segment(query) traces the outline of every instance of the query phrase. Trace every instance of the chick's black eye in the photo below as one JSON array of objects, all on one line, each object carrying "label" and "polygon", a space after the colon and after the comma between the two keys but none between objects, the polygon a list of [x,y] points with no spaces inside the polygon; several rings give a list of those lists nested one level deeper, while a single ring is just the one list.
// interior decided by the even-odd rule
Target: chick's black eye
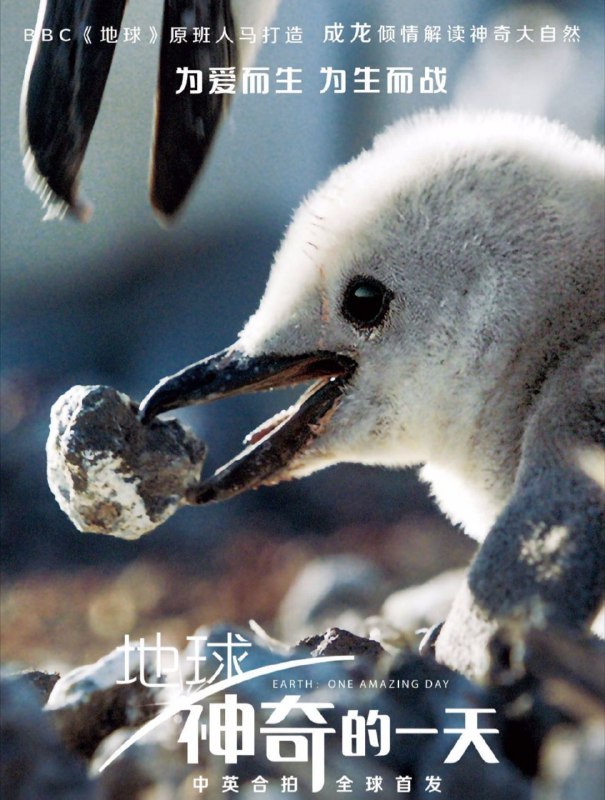
[{"label": "chick's black eye", "polygon": [[365,277],[357,277],[351,281],[345,292],[342,307],[342,312],[345,318],[356,326],[364,328],[373,328],[378,326],[383,320],[388,310],[392,297],[392,292],[376,279]]}]

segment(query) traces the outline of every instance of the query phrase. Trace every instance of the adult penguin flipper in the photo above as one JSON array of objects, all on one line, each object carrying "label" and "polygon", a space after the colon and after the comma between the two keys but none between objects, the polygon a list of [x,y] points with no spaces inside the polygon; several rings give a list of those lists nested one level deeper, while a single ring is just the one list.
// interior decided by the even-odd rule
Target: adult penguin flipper
[{"label": "adult penguin flipper", "polygon": [[[167,0],[165,4],[156,100],[156,113],[150,177],[150,198],[153,208],[162,219],[168,220],[178,211],[189,192],[207,156],[217,127],[235,90],[237,58],[235,29],[229,0]],[[224,72],[227,91],[211,92],[207,85],[201,86],[202,75],[206,81],[210,67]],[[187,39],[177,44],[173,40],[173,31],[180,26],[188,28]],[[195,41],[191,34],[191,28],[201,31],[209,31],[208,41]]]},{"label": "adult penguin flipper", "polygon": [[[34,39],[30,53],[23,86],[21,106],[21,135],[26,184],[39,195],[46,210],[46,219],[64,216],[68,211],[83,220],[89,219],[92,207],[78,196],[79,173],[96,119],[115,48],[115,42],[99,41],[102,28],[120,30],[126,0],[41,0]],[[43,41],[40,35],[42,28],[53,31],[52,41]],[[63,36],[69,41],[61,40],[60,31],[70,31]]]}]

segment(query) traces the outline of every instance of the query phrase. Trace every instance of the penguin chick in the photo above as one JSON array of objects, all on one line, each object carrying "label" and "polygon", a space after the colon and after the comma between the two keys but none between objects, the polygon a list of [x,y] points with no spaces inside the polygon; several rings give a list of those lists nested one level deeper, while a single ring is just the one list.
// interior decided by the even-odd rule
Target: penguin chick
[{"label": "penguin chick", "polygon": [[309,474],[339,461],[402,467],[419,464],[442,510],[482,544],[452,611],[437,639],[437,657],[469,675],[484,672],[487,641],[503,617],[540,613],[545,621],[583,629],[597,611],[604,589],[603,547],[605,508],[602,480],[605,424],[603,289],[604,158],[602,148],[542,119],[499,113],[470,114],[451,111],[425,114],[394,125],[376,139],[372,148],[336,171],[298,209],[278,251],[261,304],[232,347],[163,380],[142,403],[144,420],[176,407],[240,393],[315,381],[299,402],[250,433],[245,450],[189,495],[190,502],[203,503],[227,498],[249,488]]}]

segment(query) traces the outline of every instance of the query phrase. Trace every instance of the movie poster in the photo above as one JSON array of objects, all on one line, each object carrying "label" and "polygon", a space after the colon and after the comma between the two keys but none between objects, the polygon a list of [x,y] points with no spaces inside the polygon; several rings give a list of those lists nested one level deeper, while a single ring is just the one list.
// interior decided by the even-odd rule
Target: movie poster
[{"label": "movie poster", "polygon": [[602,3],[384,0],[134,0],[129,2],[28,0],[2,6],[2,797],[25,800],[216,800],[223,797],[488,800],[596,800],[604,794],[603,642],[594,636],[603,589],[603,462],[599,427],[603,253],[604,20]]}]

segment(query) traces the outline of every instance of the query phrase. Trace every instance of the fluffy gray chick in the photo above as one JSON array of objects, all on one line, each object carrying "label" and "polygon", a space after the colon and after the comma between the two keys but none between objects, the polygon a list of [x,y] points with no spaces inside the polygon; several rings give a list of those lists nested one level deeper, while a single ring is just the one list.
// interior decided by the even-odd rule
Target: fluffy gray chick
[{"label": "fluffy gray chick", "polygon": [[436,642],[437,658],[473,675],[485,669],[486,643],[502,618],[539,613],[547,621],[580,629],[588,625],[597,610],[604,591],[604,376],[603,277],[604,150],[545,120],[499,113],[471,114],[455,112],[425,114],[396,124],[377,138],[372,148],[336,171],[298,209],[278,251],[262,302],[232,347],[160,382],[142,404],[146,420],[165,410],[229,395],[316,380],[297,404],[268,421],[248,437],[248,448],[189,495],[194,504],[220,500],[259,485],[304,476],[339,461],[402,467],[419,464],[442,510],[482,544],[463,588]]}]

